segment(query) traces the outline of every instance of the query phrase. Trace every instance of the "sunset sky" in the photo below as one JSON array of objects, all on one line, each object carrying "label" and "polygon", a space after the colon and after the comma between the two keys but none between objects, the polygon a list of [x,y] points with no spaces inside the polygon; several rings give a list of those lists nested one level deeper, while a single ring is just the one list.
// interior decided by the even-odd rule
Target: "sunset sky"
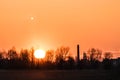
[{"label": "sunset sky", "polygon": [[[93,48],[98,48],[104,51],[109,51],[120,52],[120,0],[0,0],[0,49],[6,49],[6,50],[14,46],[18,49],[25,48],[31,48],[31,47],[43,49],[43,50],[54,49],[61,46],[68,46],[72,49],[70,49],[71,53],[76,54],[76,45],[79,43],[82,51],[86,51],[90,48],[95,47]],[[114,55],[119,55],[120,57],[120,54],[115,53],[117,54]]]}]

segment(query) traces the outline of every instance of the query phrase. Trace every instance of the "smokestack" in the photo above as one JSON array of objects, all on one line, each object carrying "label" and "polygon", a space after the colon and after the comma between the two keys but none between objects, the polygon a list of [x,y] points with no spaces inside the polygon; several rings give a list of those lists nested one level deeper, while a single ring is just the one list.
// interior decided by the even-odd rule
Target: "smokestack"
[{"label": "smokestack", "polygon": [[79,62],[80,58],[79,60],[80,55],[78,54],[80,54],[79,47],[79,43],[77,46],[77,62]]}]

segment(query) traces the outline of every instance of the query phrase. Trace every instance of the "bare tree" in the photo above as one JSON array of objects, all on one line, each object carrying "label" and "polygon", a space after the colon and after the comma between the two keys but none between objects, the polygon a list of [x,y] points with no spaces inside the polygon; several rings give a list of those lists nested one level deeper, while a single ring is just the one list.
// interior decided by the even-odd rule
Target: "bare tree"
[{"label": "bare tree", "polygon": [[102,55],[102,51],[98,49],[97,48],[96,60],[100,60]]},{"label": "bare tree", "polygon": [[33,65],[34,63],[34,59],[35,59],[34,55],[34,51],[35,51],[33,47],[32,47],[29,52],[30,54],[29,53],[30,59],[30,60],[32,63]]},{"label": "bare tree", "polygon": [[46,53],[46,54],[45,58],[47,62],[53,62],[54,56],[54,51],[52,50],[48,50]]},{"label": "bare tree", "polygon": [[0,52],[0,59],[3,59],[3,52]]},{"label": "bare tree", "polygon": [[106,59],[111,59],[113,56],[111,52],[105,52],[104,57]]},{"label": "bare tree", "polygon": [[67,47],[63,47],[63,46],[59,48],[56,50],[56,62],[65,61],[65,59],[66,59],[69,52],[69,49],[71,48]]},{"label": "bare tree", "polygon": [[29,53],[27,49],[24,50],[21,50],[20,55],[21,60],[27,62],[29,62],[29,58],[30,60],[29,56],[30,58]]},{"label": "bare tree", "polygon": [[100,60],[102,55],[102,51],[98,49],[92,48],[88,50],[89,59],[92,60],[98,60],[99,61]]},{"label": "bare tree", "polygon": [[111,52],[105,52],[103,62],[103,67],[106,69],[111,69],[113,66],[113,62],[111,60],[112,56],[113,56]]},{"label": "bare tree", "polygon": [[86,53],[84,51],[83,56],[84,61],[85,60],[88,60],[88,57]]},{"label": "bare tree", "polygon": [[12,49],[8,50],[8,59],[17,59],[18,57],[18,55],[14,46]]}]

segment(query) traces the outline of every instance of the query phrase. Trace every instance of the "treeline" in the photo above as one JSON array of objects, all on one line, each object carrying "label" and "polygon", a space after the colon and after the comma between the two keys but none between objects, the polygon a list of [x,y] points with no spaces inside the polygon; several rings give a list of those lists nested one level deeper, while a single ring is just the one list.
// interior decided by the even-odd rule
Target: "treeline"
[{"label": "treeline", "polygon": [[120,69],[120,58],[116,59],[112,59],[112,53],[110,52],[106,52],[103,54],[101,50],[93,48],[89,49],[88,51],[83,53],[83,58],[79,60],[74,59],[71,55],[69,51],[71,49],[68,47],[61,47],[54,51],[55,50],[48,50],[46,53],[46,55],[44,59],[36,59],[34,56],[34,48],[29,49],[31,50],[25,49],[23,49],[18,53],[14,47],[12,48],[6,52],[7,51],[0,51],[0,69],[41,69],[39,70],[48,69],[69,69],[67,70],[72,69]]}]

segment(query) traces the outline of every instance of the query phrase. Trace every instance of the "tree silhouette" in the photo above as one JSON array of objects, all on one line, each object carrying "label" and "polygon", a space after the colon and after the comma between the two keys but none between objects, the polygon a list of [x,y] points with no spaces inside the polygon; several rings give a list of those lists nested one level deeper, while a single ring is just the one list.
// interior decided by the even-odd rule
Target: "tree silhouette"
[{"label": "tree silhouette", "polygon": [[15,49],[15,47],[11,48],[13,49],[8,50],[8,59],[12,60],[13,59],[17,59],[18,57],[18,55]]},{"label": "tree silhouette", "polygon": [[88,60],[87,52],[86,54],[84,51],[83,56],[83,60]]},{"label": "tree silhouette", "polygon": [[46,62],[53,62],[54,56],[54,51],[52,50],[48,50],[46,53],[46,54],[45,58]]},{"label": "tree silhouette", "polygon": [[99,61],[100,60],[102,55],[102,51],[98,49],[92,48],[88,50],[88,53],[90,61],[98,60]]},{"label": "tree silhouette", "polygon": [[55,64],[54,57],[55,54],[54,50],[50,50],[46,51],[45,59],[44,68],[47,69],[54,69],[55,67],[54,62]]},{"label": "tree silhouette", "polygon": [[8,49],[7,58],[8,58],[7,63],[7,68],[10,69],[15,69],[19,67],[19,60],[18,53],[16,51],[15,47],[12,47],[9,51]]},{"label": "tree silhouette", "polygon": [[90,64],[89,57],[86,52],[83,52],[83,59],[81,59],[80,64],[80,68],[83,69],[89,69],[90,68]]},{"label": "tree silhouette", "polygon": [[30,59],[29,56],[30,58],[28,50],[26,48],[25,50],[21,50],[20,55],[21,60],[27,63],[31,60]]},{"label": "tree silhouette", "polygon": [[3,59],[3,52],[0,52],[0,59]]},{"label": "tree silhouette", "polygon": [[31,50],[25,49],[23,49],[21,50],[19,56],[18,54],[15,48],[16,47],[13,47],[9,50],[6,52],[7,51],[3,51],[1,52],[0,50],[0,69],[96,69],[100,67],[102,68],[109,69],[114,69],[119,70],[120,64],[120,58],[116,59],[112,59],[112,55],[113,56],[111,52],[105,52],[104,54],[103,61],[101,60],[102,52],[101,50],[93,48],[89,49],[88,51],[83,53],[83,60],[82,58],[79,62],[79,65],[77,65],[77,61],[76,63],[74,59],[71,55],[70,57],[69,51],[70,49],[69,47],[65,47],[63,46],[58,48],[57,47],[56,51],[52,50],[48,50],[46,53],[45,59],[41,59],[41,61],[39,58],[40,62],[41,63],[35,64],[37,63],[37,59],[35,59],[34,55],[33,57],[34,52],[34,48],[29,49]]},{"label": "tree silhouette", "polygon": [[56,57],[55,61],[58,67],[58,68],[63,69],[65,62],[65,61],[67,58],[67,56],[69,52],[69,47],[63,47],[63,46],[59,48],[56,50],[56,56],[54,57]]},{"label": "tree silhouette", "polygon": [[30,59],[31,63],[31,68],[34,68],[35,64],[35,62],[34,51],[35,51],[33,47],[32,47],[29,52]]},{"label": "tree silhouette", "polygon": [[3,60],[3,54],[4,53],[0,52],[0,68],[2,68]]},{"label": "tree silhouette", "polygon": [[20,58],[22,62],[22,63],[21,67],[28,68],[30,67],[30,58],[29,51],[26,49],[23,50],[23,48],[20,52]]},{"label": "tree silhouette", "polygon": [[95,68],[94,69],[99,67],[102,54],[102,51],[98,49],[92,48],[90,49],[89,49],[87,54],[88,54],[90,62],[90,64],[91,68]]},{"label": "tree silhouette", "polygon": [[105,52],[103,61],[103,65],[105,69],[111,69],[113,65],[112,64],[112,60],[111,59],[112,57],[112,53],[110,52]]},{"label": "tree silhouette", "polygon": [[66,68],[67,69],[74,69],[75,62],[73,58],[74,57],[68,56],[68,58],[66,62],[67,63]]},{"label": "tree silhouette", "polygon": [[106,59],[111,59],[113,56],[111,52],[105,52],[104,57]]},{"label": "tree silhouette", "polygon": [[56,62],[60,63],[59,62],[60,60],[64,60],[63,61],[67,58],[67,54],[69,53],[69,47],[63,47],[63,46],[59,48],[56,50]]}]

